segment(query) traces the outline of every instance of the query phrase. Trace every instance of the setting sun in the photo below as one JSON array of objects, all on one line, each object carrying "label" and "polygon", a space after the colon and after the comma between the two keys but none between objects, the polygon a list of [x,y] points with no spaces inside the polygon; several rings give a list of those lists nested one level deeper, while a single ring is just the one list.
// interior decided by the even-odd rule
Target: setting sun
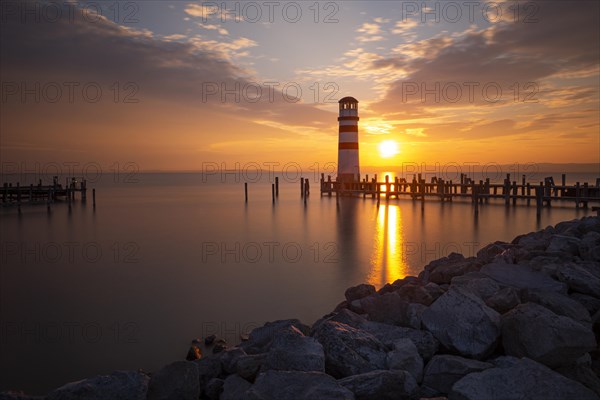
[{"label": "setting sun", "polygon": [[392,140],[388,140],[381,142],[379,146],[379,150],[381,157],[385,158],[389,158],[394,156],[399,153],[399,148],[398,143]]}]

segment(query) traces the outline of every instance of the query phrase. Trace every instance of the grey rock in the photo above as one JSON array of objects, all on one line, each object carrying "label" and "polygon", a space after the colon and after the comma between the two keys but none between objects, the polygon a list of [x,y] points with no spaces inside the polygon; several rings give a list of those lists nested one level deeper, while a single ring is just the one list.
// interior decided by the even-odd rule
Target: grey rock
[{"label": "grey rock", "polygon": [[514,245],[500,241],[496,241],[496,242],[488,244],[477,252],[476,257],[480,260],[485,264],[492,262],[496,256],[500,254]]},{"label": "grey rock", "polygon": [[235,374],[231,374],[224,380],[223,389],[219,400],[241,400],[246,396],[246,392],[252,385],[248,381]]},{"label": "grey rock", "polygon": [[250,355],[243,356],[238,359],[236,365],[236,371],[238,375],[247,380],[253,381],[263,365],[266,363],[267,353],[262,354]]},{"label": "grey rock", "polygon": [[457,353],[468,357],[481,359],[487,356],[495,349],[500,333],[500,316],[497,312],[490,308],[477,296],[464,288],[452,287],[422,314],[422,321],[424,328],[431,332],[448,351]]},{"label": "grey rock", "polygon": [[337,381],[343,386],[350,390],[354,395],[357,400],[409,400],[418,399],[419,388],[412,375],[405,371],[399,370],[378,370],[345,378]]},{"label": "grey rock", "polygon": [[[434,297],[431,293],[435,293],[434,290],[426,288],[425,286],[414,284],[406,284],[399,288],[395,293],[403,300],[409,303],[416,303],[428,306],[438,297],[442,294],[441,290],[438,296]],[[434,285],[438,288],[440,287],[432,282],[428,285]]]},{"label": "grey rock", "polygon": [[346,302],[350,303],[355,300],[358,300],[368,296],[376,293],[376,289],[373,285],[365,284],[359,284],[359,285],[346,289],[345,294]]},{"label": "grey rock", "polygon": [[408,309],[409,303],[402,299],[396,292],[382,294],[381,295],[377,294],[372,296],[366,297],[360,300],[361,308],[368,316],[367,318],[372,321],[380,322],[400,326],[408,326],[409,322]]},{"label": "grey rock", "polygon": [[208,383],[211,379],[219,377],[222,371],[222,367],[220,359],[216,355],[211,355],[192,362],[196,364],[198,370],[200,387],[201,392],[204,392]]},{"label": "grey rock", "polygon": [[520,304],[520,299],[517,292],[514,288],[510,287],[505,287],[494,294],[485,300],[486,305],[498,312],[498,313],[503,314],[508,311]]},{"label": "grey rock", "polygon": [[49,393],[46,398],[48,400],[78,400],[82,399],[91,400],[103,400],[107,399],[116,400],[145,400],[147,393],[149,377],[143,373],[132,371],[116,371],[109,375],[98,376],[75,382],[69,383]]},{"label": "grey rock", "polygon": [[484,300],[492,296],[501,289],[500,285],[495,280],[480,272],[473,272],[460,276],[452,278],[451,284],[464,287],[470,290]]},{"label": "grey rock", "polygon": [[354,328],[348,325],[332,321],[326,321],[316,326],[313,336],[321,343],[325,354],[325,368],[326,372],[334,377],[339,378],[385,368],[386,353],[388,349],[381,342],[368,332]]},{"label": "grey rock", "polygon": [[339,384],[336,380],[327,374],[316,372],[284,371],[276,371],[270,370],[258,376],[255,383],[246,393],[247,399],[260,400],[354,400],[355,398],[352,392]]},{"label": "grey rock", "polygon": [[423,385],[432,390],[431,393],[447,395],[450,391],[455,382],[461,379],[465,376],[473,372],[479,372],[495,366],[491,363],[474,360],[452,355],[435,355],[429,362],[426,367],[424,372]]},{"label": "grey rock", "polygon": [[543,306],[558,315],[569,317],[577,321],[587,323],[591,323],[590,315],[586,308],[578,302],[566,295],[557,292],[534,290],[524,289],[521,294],[523,302],[533,302]]},{"label": "grey rock", "polygon": [[588,311],[590,315],[594,315],[600,308],[600,299],[595,297],[580,293],[576,292],[573,292],[569,294],[570,297],[578,302],[585,307]]},{"label": "grey rock", "polygon": [[478,271],[484,263],[480,260],[474,257],[467,258],[454,256],[451,256],[456,253],[452,253],[451,255],[431,263],[424,268],[429,268],[429,281],[439,284],[450,284],[452,277],[463,275],[470,272]]},{"label": "grey rock", "polygon": [[307,371],[312,371],[325,372],[325,357],[322,345],[314,338],[305,336],[298,330],[291,325],[290,327],[277,333],[274,338],[263,367],[265,369]]},{"label": "grey rock", "polygon": [[564,376],[572,380],[580,383],[586,387],[594,392],[600,399],[600,379],[588,365],[571,365],[573,366],[560,367],[555,371],[560,373]]},{"label": "grey rock", "polygon": [[289,319],[287,320],[280,320],[272,322],[267,322],[263,327],[255,328],[250,332],[248,340],[241,343],[240,346],[247,354],[257,354],[266,352],[273,338],[277,332],[284,330],[291,326],[293,326],[307,336],[311,328],[301,323],[298,319]]},{"label": "grey rock", "polygon": [[596,297],[600,297],[600,278],[596,276],[583,266],[573,263],[568,263],[560,267],[557,273],[558,278],[563,282],[565,282],[571,290]]},{"label": "grey rock", "polygon": [[218,357],[221,363],[221,369],[227,374],[231,374],[236,372],[237,364],[238,360],[242,357],[246,355],[245,351],[241,348],[237,347],[232,347],[234,348],[227,349],[219,353]]},{"label": "grey rock", "polygon": [[553,235],[546,250],[548,252],[554,252],[565,253],[578,256],[579,254],[579,248],[581,240],[575,237],[564,235]]},{"label": "grey rock", "polygon": [[205,393],[209,400],[219,400],[220,396],[223,391],[224,379],[214,378],[207,383]]},{"label": "grey rock", "polygon": [[580,255],[582,259],[595,262],[600,262],[600,233],[593,231],[585,234],[581,240],[578,250]]},{"label": "grey rock", "polygon": [[423,360],[413,342],[409,339],[403,338],[405,339],[399,339],[394,342],[393,350],[387,353],[386,360],[387,368],[393,370],[403,370],[409,372],[417,382],[421,382],[423,375]]},{"label": "grey rock", "polygon": [[506,354],[518,357],[527,357],[550,367],[556,367],[572,363],[584,354],[596,347],[596,341],[591,330],[568,317],[560,316],[545,308],[535,303],[526,303],[518,306],[502,316],[502,341]]},{"label": "grey rock", "polygon": [[524,400],[572,399],[583,400],[597,400],[597,396],[593,392],[577,382],[568,379],[547,367],[529,359],[523,359],[511,366],[504,368],[490,368],[481,372],[473,373],[467,375],[455,383],[448,397],[449,400]]},{"label": "grey rock", "polygon": [[194,362],[184,361],[178,361],[165,366],[151,376],[148,388],[147,397],[148,400],[173,400],[177,399],[186,400],[197,400],[200,395],[199,374],[197,366]]},{"label": "grey rock", "polygon": [[497,281],[500,285],[512,287],[518,289],[523,289],[527,288],[532,289],[548,290],[566,293],[566,285],[555,280],[543,273],[534,270],[530,267],[516,264],[491,263],[486,265],[481,268],[480,272]]}]

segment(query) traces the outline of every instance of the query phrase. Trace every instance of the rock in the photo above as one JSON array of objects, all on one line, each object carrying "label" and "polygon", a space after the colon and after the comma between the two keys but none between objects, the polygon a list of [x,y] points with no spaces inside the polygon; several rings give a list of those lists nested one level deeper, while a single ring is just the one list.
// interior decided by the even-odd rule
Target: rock
[{"label": "rock", "polygon": [[314,338],[305,336],[297,329],[293,325],[284,330],[276,333],[266,359],[264,369],[307,371],[312,371],[325,372],[325,356],[322,345]]},{"label": "rock", "polygon": [[387,353],[386,360],[387,368],[393,370],[403,370],[409,372],[417,382],[421,382],[423,375],[423,361],[417,350],[417,349],[413,342],[409,339],[403,338],[405,339],[399,339],[394,342],[393,350]]},{"label": "rock", "polygon": [[600,262],[600,233],[592,231],[585,234],[581,240],[578,248],[580,256],[584,260],[596,262]]},{"label": "rock", "polygon": [[[363,330],[371,334],[388,347],[392,348],[395,341],[402,338],[409,338],[415,345],[419,353],[424,360],[430,359],[437,351],[439,343],[430,332],[410,328],[400,327],[369,321],[349,310],[344,310],[332,316],[325,320],[340,322],[358,329]],[[319,323],[317,321],[315,328]]]},{"label": "rock", "polygon": [[206,337],[205,336],[204,343],[208,346],[213,344],[213,343],[216,339],[217,338],[216,335],[213,334]]},{"label": "rock", "polygon": [[480,272],[472,272],[461,276],[454,277],[451,281],[452,285],[462,286],[474,293],[484,300],[492,296],[501,289],[500,285],[494,280],[488,276]]},{"label": "rock", "polygon": [[205,393],[209,400],[219,400],[220,396],[223,391],[224,379],[214,378],[207,383]]},{"label": "rock", "polygon": [[471,292],[463,288],[457,287],[452,287],[422,314],[422,323],[425,329],[431,332],[442,345],[451,352],[478,359],[486,357],[495,349],[500,332],[500,315],[495,311],[487,306],[481,299]]},{"label": "rock", "polygon": [[405,301],[395,292],[381,295],[375,295],[364,298],[360,300],[361,308],[367,315],[368,320],[401,326],[407,326],[409,321],[408,314],[408,307],[409,303]]},{"label": "rock", "polygon": [[195,345],[193,341],[192,344],[189,349],[186,358],[187,361],[193,361],[201,358],[202,357],[202,353],[200,347],[196,345]]},{"label": "rock", "polygon": [[561,367],[555,371],[560,373],[567,378],[580,383],[586,387],[594,392],[600,399],[600,379],[588,365],[571,365],[573,366]]},{"label": "rock", "polygon": [[194,362],[184,361],[178,361],[165,366],[151,376],[148,388],[147,397],[148,400],[168,400],[172,399],[191,400],[197,400],[200,395],[199,376],[198,368]]},{"label": "rock", "polygon": [[198,360],[192,361],[195,363],[198,370],[200,387],[201,392],[205,392],[207,384],[211,379],[216,378],[221,374],[222,370],[221,360],[217,356],[212,355],[205,357]]},{"label": "rock", "polygon": [[596,348],[596,341],[591,330],[570,318],[559,316],[546,308],[534,303],[526,303],[518,306],[502,316],[502,326],[503,346],[506,354],[518,357],[527,357],[553,368],[558,366],[570,364],[587,352]]},{"label": "rock", "polygon": [[515,357],[511,356],[499,356],[491,360],[488,360],[488,362],[499,368],[504,368],[513,366],[520,361],[520,358]]},{"label": "rock", "polygon": [[486,265],[481,268],[480,272],[490,277],[503,286],[507,286],[519,289],[536,289],[554,291],[566,293],[566,288],[565,284],[556,281],[545,274],[534,270],[529,267],[523,265],[513,264],[494,263]]},{"label": "rock", "polygon": [[[430,293],[430,289],[426,289],[424,286],[413,284],[406,284],[401,287],[395,292],[400,298],[406,302],[411,303],[416,303],[428,306],[438,297],[444,292],[440,293],[436,298]],[[434,285],[439,288],[439,286],[433,283],[428,284],[430,285]]]},{"label": "rock", "polygon": [[594,393],[579,383],[571,380],[534,361],[527,359],[523,359],[512,366],[504,368],[490,368],[481,372],[473,373],[467,375],[455,383],[448,398],[452,400],[526,400],[567,399],[588,400],[597,399]]},{"label": "rock", "polygon": [[318,372],[282,371],[276,371],[270,370],[258,376],[255,383],[247,392],[247,399],[274,400],[354,400],[354,396],[352,392],[339,384],[335,379],[326,374]]},{"label": "rock", "polygon": [[218,358],[221,363],[221,369],[227,374],[231,374],[236,372],[237,368],[237,363],[240,358],[246,355],[245,351],[238,347],[232,347],[234,348],[227,349],[223,351],[218,354]]},{"label": "rock", "polygon": [[571,290],[596,297],[600,297],[600,278],[595,275],[582,266],[574,263],[568,263],[560,267],[557,273],[558,278],[563,282],[565,282]]},{"label": "rock", "polygon": [[339,378],[385,368],[386,353],[387,349],[382,343],[369,333],[338,322],[326,321],[316,326],[313,336],[322,344],[325,355],[325,371],[334,377]]},{"label": "rock", "polygon": [[240,347],[248,354],[257,354],[266,352],[273,338],[277,332],[284,330],[291,326],[293,326],[307,336],[310,330],[310,328],[296,319],[289,319],[287,320],[280,320],[272,322],[268,322],[262,327],[256,328],[252,330],[247,341],[241,342]]},{"label": "rock", "polygon": [[496,241],[496,242],[489,244],[481,249],[477,252],[476,257],[485,264],[492,262],[496,256],[500,254],[514,245],[500,241]]},{"label": "rock", "polygon": [[600,299],[595,297],[576,292],[572,292],[569,296],[578,302],[585,307],[588,311],[590,315],[594,315],[600,308]]},{"label": "rock", "polygon": [[7,392],[1,392],[0,395],[0,400],[44,400],[44,397],[40,396],[31,396],[27,395],[22,392],[9,391]]},{"label": "rock", "polygon": [[480,260],[474,257],[472,257],[465,259],[462,255],[458,256],[452,256],[457,253],[453,253],[449,256],[435,261],[424,267],[429,270],[429,281],[438,284],[449,284],[454,276],[460,276],[470,272],[478,271],[484,263]]},{"label": "rock", "polygon": [[346,302],[350,303],[355,300],[358,300],[376,293],[376,289],[373,285],[365,284],[361,284],[356,286],[346,289],[345,294]]},{"label": "rock", "polygon": [[116,400],[145,400],[147,394],[149,378],[146,374],[140,372],[130,371],[117,371],[107,375],[98,376],[75,382],[69,383],[49,393],[46,398],[48,400],[78,400],[82,399],[91,400],[103,400],[107,399]]},{"label": "rock", "polygon": [[579,255],[579,248],[581,240],[575,237],[563,235],[553,235],[546,250],[548,252],[554,252],[565,253],[577,256]]},{"label": "rock", "polygon": [[568,296],[557,292],[524,289],[521,294],[523,302],[533,302],[543,306],[558,315],[565,316],[584,323],[591,323],[590,315],[586,308],[579,303]]},{"label": "rock", "polygon": [[337,381],[352,392],[357,400],[389,400],[418,399],[419,388],[412,375],[405,371],[399,370],[378,370],[352,376]]},{"label": "rock", "polygon": [[479,372],[495,366],[492,364],[488,363],[452,355],[436,355],[430,360],[425,369],[423,381],[422,385],[428,388],[435,394],[443,394],[447,395],[456,381],[473,372]]},{"label": "rock", "polygon": [[485,300],[486,305],[498,312],[498,313],[503,314],[508,311],[520,304],[520,300],[516,290],[511,287],[507,287],[500,290]]},{"label": "rock", "polygon": [[433,282],[428,282],[423,288],[427,291],[434,301],[446,292],[445,291],[437,284]]},{"label": "rock", "polygon": [[245,398],[246,391],[252,386],[249,382],[237,375],[233,374],[228,376],[224,381],[223,386],[223,390],[219,400],[239,400]]},{"label": "rock", "polygon": [[245,379],[249,381],[253,381],[261,368],[266,361],[267,354],[259,354],[255,355],[248,355],[240,357],[237,361],[236,366],[236,373]]}]

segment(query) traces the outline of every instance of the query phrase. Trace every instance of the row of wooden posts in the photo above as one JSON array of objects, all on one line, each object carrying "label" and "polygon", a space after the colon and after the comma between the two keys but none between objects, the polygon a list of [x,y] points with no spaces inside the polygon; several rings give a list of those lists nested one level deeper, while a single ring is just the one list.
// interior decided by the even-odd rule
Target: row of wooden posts
[{"label": "row of wooden posts", "polygon": [[[79,192],[82,203],[87,201],[87,181],[84,179],[78,181],[76,177],[67,178],[64,186],[58,183],[58,177],[54,176],[52,185],[42,185],[41,178],[37,185],[31,184],[28,186],[22,186],[18,181],[14,187],[11,183],[3,183],[1,198],[2,199],[1,206],[16,206],[20,214],[22,205],[30,205],[46,203],[48,211],[51,211],[51,205],[58,199],[63,198],[67,202],[70,209],[73,202],[75,201],[76,193]],[[96,205],[96,188],[92,189],[92,202],[94,209]]]},{"label": "row of wooden posts", "polygon": [[509,173],[502,183],[491,183],[489,178],[483,181],[476,182],[464,174],[460,175],[460,183],[454,183],[434,176],[429,184],[422,178],[421,174],[415,175],[411,181],[396,177],[392,183],[387,174],[384,182],[377,182],[377,175],[370,180],[367,174],[365,179],[346,182],[332,181],[329,175],[326,181],[323,173],[321,179],[321,195],[326,194],[330,196],[335,192],[336,196],[359,196],[377,198],[378,205],[383,194],[387,200],[393,197],[399,198],[402,194],[409,196],[414,200],[419,199],[424,202],[425,197],[438,197],[442,202],[451,201],[455,198],[470,198],[475,207],[475,213],[479,214],[479,204],[488,203],[490,198],[504,199],[505,205],[516,204],[518,199],[526,200],[527,206],[534,200],[539,215],[544,204],[550,206],[553,200],[563,200],[575,202],[576,209],[582,206],[587,209],[588,202],[600,202],[600,182],[596,181],[596,186],[590,186],[587,182],[583,184],[577,183],[571,186],[566,185],[566,175],[562,173],[562,185],[555,185],[552,177],[546,179],[538,185],[527,182],[524,174],[520,183],[512,181]]},{"label": "row of wooden posts", "polygon": [[[308,178],[303,178],[303,176],[300,180],[300,192],[301,196],[304,200],[305,204],[310,193],[310,183]],[[275,177],[275,183],[271,183],[272,201],[274,205],[279,195],[279,177]],[[244,183],[245,197],[245,202],[248,203],[248,182]]]}]

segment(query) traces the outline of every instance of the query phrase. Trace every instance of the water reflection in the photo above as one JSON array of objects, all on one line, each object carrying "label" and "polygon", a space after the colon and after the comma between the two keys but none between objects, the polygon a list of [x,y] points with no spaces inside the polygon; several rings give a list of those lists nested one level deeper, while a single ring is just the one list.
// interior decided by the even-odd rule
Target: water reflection
[{"label": "water reflection", "polygon": [[396,205],[386,205],[380,207],[378,211],[375,239],[373,251],[370,262],[371,266],[371,270],[367,279],[369,283],[377,287],[383,286],[386,282],[392,282],[405,276],[407,270],[403,255],[403,229],[401,208]]}]

